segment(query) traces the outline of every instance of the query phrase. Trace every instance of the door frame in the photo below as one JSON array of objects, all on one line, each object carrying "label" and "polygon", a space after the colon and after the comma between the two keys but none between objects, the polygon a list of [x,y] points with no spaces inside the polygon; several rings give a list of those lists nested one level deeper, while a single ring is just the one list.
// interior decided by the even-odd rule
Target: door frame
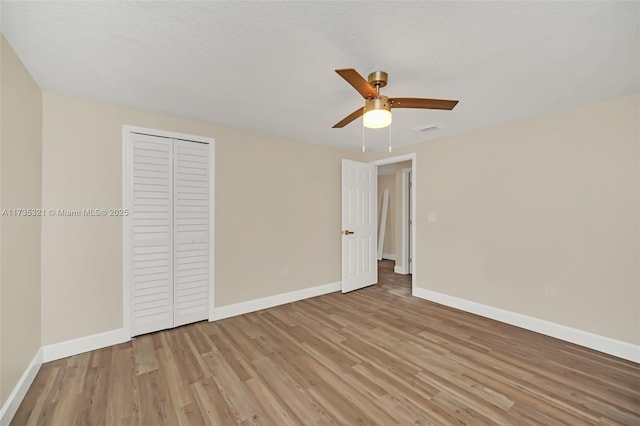
[{"label": "door frame", "polygon": [[402,241],[402,254],[403,264],[396,268],[395,272],[403,274],[412,274],[412,260],[413,251],[409,244],[412,239],[408,236],[409,223],[410,221],[412,226],[414,222],[412,212],[408,210],[412,204],[412,197],[410,196],[408,188],[413,186],[413,177],[411,168],[402,168],[402,175],[402,233],[401,237]]},{"label": "door frame", "polygon": [[[215,294],[215,139],[211,137],[199,136],[163,130],[127,125],[122,125],[122,207],[130,213],[132,205],[131,194],[128,190],[130,186],[132,175],[132,160],[130,155],[131,141],[131,134],[136,133],[203,143],[209,144],[209,174],[210,178],[209,185],[209,245],[210,261],[208,313],[208,321],[213,321],[215,306],[214,300]],[[123,256],[123,273],[122,277],[123,283],[122,291],[123,311],[123,329],[127,332],[128,336],[132,336],[131,293],[131,265],[130,261],[131,249],[130,238],[131,214],[123,216],[122,238]]]},{"label": "door frame", "polygon": [[[379,166],[389,164],[398,163],[406,161],[411,161],[412,186],[411,187],[411,217],[414,218],[411,229],[411,234],[412,272],[412,295],[415,295],[417,270],[416,233],[417,225],[415,220],[416,214],[416,197],[417,155],[413,153],[406,154],[372,161],[369,163]],[[403,260],[402,270],[404,271],[408,270],[408,263],[404,252],[402,262]],[[398,270],[394,270],[396,273]]]}]

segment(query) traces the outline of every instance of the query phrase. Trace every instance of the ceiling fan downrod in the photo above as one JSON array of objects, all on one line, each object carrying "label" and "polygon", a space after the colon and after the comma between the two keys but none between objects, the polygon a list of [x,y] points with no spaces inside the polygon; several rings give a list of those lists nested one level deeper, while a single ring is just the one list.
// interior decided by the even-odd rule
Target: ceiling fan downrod
[{"label": "ceiling fan downrod", "polygon": [[380,88],[381,88],[387,85],[388,78],[388,74],[383,71],[374,71],[368,75],[368,81],[375,89],[379,98],[380,94]]}]

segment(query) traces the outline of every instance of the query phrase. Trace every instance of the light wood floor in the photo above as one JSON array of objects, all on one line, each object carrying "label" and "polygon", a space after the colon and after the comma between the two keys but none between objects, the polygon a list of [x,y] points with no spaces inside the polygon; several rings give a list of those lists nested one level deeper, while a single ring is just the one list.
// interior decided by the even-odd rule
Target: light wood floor
[{"label": "light wood floor", "polygon": [[640,369],[639,365],[527,331],[410,297],[410,278],[392,274],[392,262],[381,263],[381,284],[345,295],[335,293],[213,323],[204,322],[139,337],[130,342],[44,364],[13,420],[13,425],[124,425],[343,424],[405,424],[492,424],[496,425],[561,424],[615,424],[640,425]]}]

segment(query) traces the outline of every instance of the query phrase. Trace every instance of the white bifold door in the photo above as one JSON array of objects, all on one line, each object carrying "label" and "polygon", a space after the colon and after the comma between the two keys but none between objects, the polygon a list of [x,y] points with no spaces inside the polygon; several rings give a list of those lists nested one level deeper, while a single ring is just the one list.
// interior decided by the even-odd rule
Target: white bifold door
[{"label": "white bifold door", "polygon": [[209,248],[210,206],[210,179],[209,144],[134,133],[130,145],[130,233],[130,275],[132,335],[137,335],[178,326],[208,318],[211,267]]}]

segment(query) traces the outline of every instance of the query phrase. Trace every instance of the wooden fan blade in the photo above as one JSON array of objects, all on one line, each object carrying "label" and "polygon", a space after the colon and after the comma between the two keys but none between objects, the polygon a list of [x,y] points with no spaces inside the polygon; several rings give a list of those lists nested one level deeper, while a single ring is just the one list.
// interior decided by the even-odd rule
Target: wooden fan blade
[{"label": "wooden fan blade", "polygon": [[335,70],[338,74],[357,90],[365,99],[378,97],[378,93],[375,88],[354,69],[350,68],[351,69],[339,69]]},{"label": "wooden fan blade", "polygon": [[335,124],[332,128],[342,128],[353,121],[359,117],[363,115],[363,108],[360,108],[350,114],[339,122]]},{"label": "wooden fan blade", "polygon": [[452,110],[457,105],[458,101],[456,100],[430,99],[420,98],[393,98],[389,100],[392,108],[414,108],[429,109]]}]

